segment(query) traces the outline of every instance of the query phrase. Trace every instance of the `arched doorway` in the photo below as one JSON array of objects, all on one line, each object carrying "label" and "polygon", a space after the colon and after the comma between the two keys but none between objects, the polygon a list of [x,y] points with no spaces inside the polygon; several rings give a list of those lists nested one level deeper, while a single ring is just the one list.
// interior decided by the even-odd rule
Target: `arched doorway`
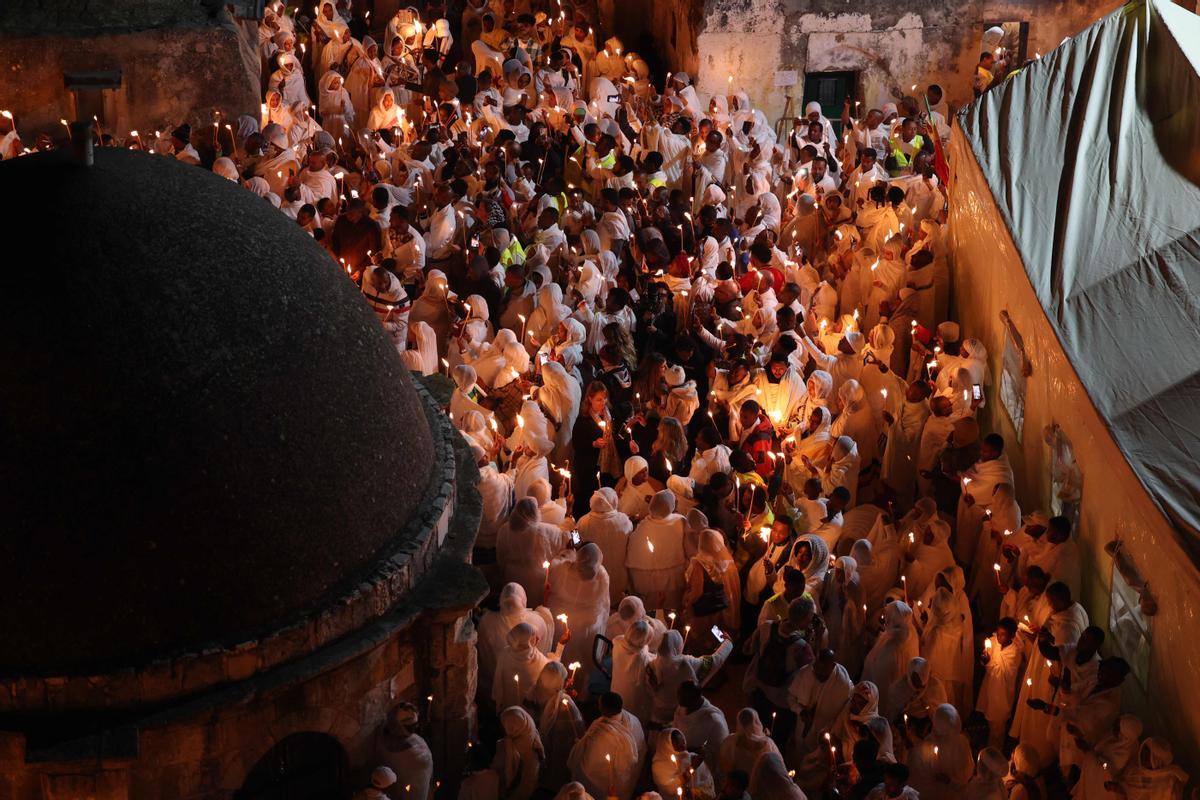
[{"label": "arched doorway", "polygon": [[337,739],[326,734],[314,732],[300,732],[285,737],[261,757],[245,778],[242,786],[234,796],[236,800],[320,800],[348,797],[349,765],[347,755]]}]

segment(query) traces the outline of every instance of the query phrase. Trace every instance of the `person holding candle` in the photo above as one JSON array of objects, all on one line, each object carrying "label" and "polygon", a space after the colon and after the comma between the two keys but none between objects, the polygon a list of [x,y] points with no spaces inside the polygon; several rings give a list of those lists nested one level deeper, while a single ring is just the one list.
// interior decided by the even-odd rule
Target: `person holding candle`
[{"label": "person holding candle", "polygon": [[[842,714],[854,701],[854,685],[845,667],[838,663],[834,651],[827,648],[819,651],[813,664],[798,671],[793,677],[789,686],[790,709],[796,713],[796,727],[791,736],[788,762],[796,767],[796,782],[807,791],[819,792],[832,775],[825,748],[832,743],[832,733]],[[844,741],[840,744],[844,752],[851,752],[853,745]]]},{"label": "person holding candle", "polygon": [[433,772],[433,757],[428,745],[417,732],[419,717],[416,707],[407,702],[400,702],[390,709],[384,722],[375,735],[375,763],[388,767],[398,776],[403,776],[403,782],[408,788],[404,797],[425,800],[432,796]]},{"label": "person holding candle", "polygon": [[644,621],[635,622],[624,634],[613,640],[611,690],[621,696],[625,708],[645,724],[650,722],[653,703],[653,688],[650,682],[650,666],[654,656],[649,652],[650,626]]},{"label": "person holding candle", "polygon": [[630,539],[627,560],[627,566],[634,591],[654,608],[681,609],[684,587],[684,571],[687,561],[684,549],[684,518],[675,512],[676,498],[672,492],[664,490],[655,494],[648,507],[648,515],[638,523]]},{"label": "person holding candle", "polygon": [[931,588],[922,599],[925,610],[918,614],[918,624],[921,631],[921,653],[929,663],[931,675],[940,681],[951,703],[964,708],[970,708],[969,694],[973,691],[975,655],[972,651],[972,613],[964,589],[962,570],[956,566],[950,566],[938,573]]},{"label": "person holding candle", "polygon": [[733,649],[732,639],[725,637],[720,648],[710,656],[705,656],[698,671],[700,678],[699,682],[685,681],[678,686],[677,693],[678,704],[669,723],[681,731],[703,757],[710,770],[716,773],[721,745],[729,735],[728,724],[724,712],[705,697],[702,692],[703,682],[715,673]]},{"label": "person holding candle", "polygon": [[496,667],[497,658],[507,645],[508,634],[517,625],[523,623],[528,624],[536,635],[542,652],[548,654],[553,647],[555,626],[553,616],[548,608],[541,606],[532,609],[527,607],[527,597],[524,589],[519,583],[509,583],[503,587],[499,595],[499,609],[495,611],[485,611],[477,623],[480,685],[491,686]]},{"label": "person holding candle", "polygon": [[642,768],[647,746],[643,727],[637,717],[624,709],[621,696],[615,692],[608,692],[601,696],[599,703],[600,714],[572,749],[568,762],[572,776],[595,798],[608,798],[615,797],[619,800],[631,800]]},{"label": "person holding candle", "polygon": [[570,751],[586,729],[583,717],[574,699],[567,691],[568,671],[559,661],[550,661],[544,666],[535,686],[530,693],[529,699],[536,707],[537,729],[545,750],[545,759],[543,763],[539,782],[542,789],[553,792],[572,779],[567,765]]},{"label": "person holding candle", "polygon": [[912,787],[918,791],[922,800],[958,800],[974,772],[974,760],[968,738],[962,731],[961,720],[955,708],[946,702],[935,707],[931,716],[931,730],[925,738],[914,745],[909,755],[908,766],[912,772],[911,781]]},{"label": "person holding candle", "polygon": [[895,600],[885,605],[880,633],[865,659],[861,679],[875,685],[878,689],[881,704],[887,708],[892,684],[907,674],[910,664],[917,656],[919,649],[918,635],[914,626],[912,609],[903,601]]},{"label": "person holding candle", "polygon": [[624,596],[628,583],[626,564],[629,539],[634,527],[628,516],[617,509],[619,501],[615,490],[605,486],[592,494],[588,513],[578,519],[577,526],[581,539],[595,543],[603,553],[605,568],[609,576],[609,608],[616,606]]},{"label": "person holding candle", "polygon": [[758,759],[751,774],[750,787],[750,795],[754,798],[770,798],[770,800],[807,800],[807,796],[793,781],[781,756],[776,752],[763,752]]},{"label": "person holding candle", "polygon": [[623,470],[623,478],[617,483],[616,490],[619,495],[618,509],[637,524],[648,514],[650,502],[654,498],[656,491],[650,480],[648,462],[642,456],[634,455],[625,460]]},{"label": "person holding candle", "polygon": [[[1030,704],[1031,700],[1045,702],[1050,700],[1054,690],[1050,681],[1052,669],[1047,659],[1039,652],[1030,654],[1009,735],[1032,748],[1041,764],[1049,764],[1058,757],[1061,717],[1050,718],[1043,714],[1038,703]],[[1051,612],[1037,634],[1039,640],[1045,640],[1059,646],[1076,644],[1089,623],[1087,612],[1079,603],[1075,602],[1069,589],[1065,584],[1057,582],[1046,587],[1045,594]]]},{"label": "person holding candle", "polygon": [[666,798],[678,797],[680,788],[686,796],[710,797],[715,795],[713,776],[699,754],[689,752],[687,739],[679,729],[668,727],[659,733],[652,762],[651,772],[654,785],[660,795]]},{"label": "person holding candle", "polygon": [[1009,772],[1004,782],[1008,792],[1008,800],[1041,800],[1047,797],[1045,784],[1040,776],[1041,768],[1037,750],[1029,745],[1021,743],[1014,748],[1010,762]]},{"label": "person holding candle", "polygon": [[560,659],[568,663],[578,662],[583,665],[575,677],[575,686],[582,701],[589,698],[588,683],[594,664],[592,653],[595,637],[603,631],[607,621],[610,598],[609,578],[600,546],[593,542],[586,542],[577,550],[566,550],[566,556],[552,560],[550,583],[553,588],[548,601],[554,614],[567,616],[571,634]]},{"label": "person holding candle", "polygon": [[547,524],[542,521],[537,501],[531,497],[523,497],[516,504],[508,520],[497,533],[497,559],[503,579],[516,582],[526,589],[530,603],[539,604],[543,603],[546,578],[544,563],[569,546],[569,534],[556,526]]},{"label": "person holding candle", "polygon": [[980,660],[984,670],[984,675],[975,707],[988,722],[989,733],[988,744],[996,748],[1002,748],[1016,695],[1023,655],[1021,646],[1017,640],[1017,621],[1010,617],[1000,619],[993,635],[985,640]]},{"label": "person holding candle", "polygon": [[541,651],[539,638],[533,627],[527,623],[519,623],[510,630],[506,638],[506,647],[497,654],[496,666],[491,687],[491,697],[497,709],[521,705],[533,688],[549,658]]},{"label": "person holding candle", "polygon": [[1013,485],[1014,479],[1012,468],[1004,451],[1005,441],[999,434],[991,433],[984,437],[979,452],[979,459],[971,468],[960,473],[964,486],[959,501],[954,542],[954,552],[957,562],[971,565],[982,531],[986,511],[991,507],[995,488],[1001,484]]}]

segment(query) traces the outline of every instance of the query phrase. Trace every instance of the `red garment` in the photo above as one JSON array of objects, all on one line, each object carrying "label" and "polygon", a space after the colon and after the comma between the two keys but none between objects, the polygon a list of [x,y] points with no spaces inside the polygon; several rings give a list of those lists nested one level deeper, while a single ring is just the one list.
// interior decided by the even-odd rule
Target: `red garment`
[{"label": "red garment", "polygon": [[774,451],[775,437],[774,428],[769,418],[760,412],[759,419],[749,434],[743,437],[739,448],[753,459],[756,472],[765,479],[769,479],[775,469],[775,461],[767,454]]},{"label": "red garment", "polygon": [[[743,296],[757,288],[757,284],[759,279],[758,270],[751,264],[748,271],[739,278],[739,287]],[[777,292],[785,285],[785,278],[782,272],[773,266],[767,265],[762,271],[771,275],[772,279],[772,289]]]}]

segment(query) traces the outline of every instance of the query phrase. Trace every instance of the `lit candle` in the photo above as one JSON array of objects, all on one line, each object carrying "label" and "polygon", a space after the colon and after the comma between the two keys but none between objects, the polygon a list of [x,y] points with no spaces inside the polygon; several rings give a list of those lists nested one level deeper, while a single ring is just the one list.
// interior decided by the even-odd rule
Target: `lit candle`
[{"label": "lit candle", "polygon": [[684,628],[683,647],[686,647],[687,638],[690,633],[691,627],[690,625],[685,625]]},{"label": "lit candle", "polygon": [[673,629],[674,623],[677,617],[676,613],[672,611],[668,613],[669,625],[669,629]]},{"label": "lit candle", "polygon": [[521,325],[520,332],[520,337],[519,341],[523,343],[525,337],[526,329],[526,316],[518,314],[517,316],[520,321]]},{"label": "lit candle", "polygon": [[998,562],[993,564],[993,568],[998,589],[1003,589],[1003,586],[1001,578],[1001,566]]},{"label": "lit candle", "polygon": [[902,575],[901,579],[903,590],[905,603],[909,602],[907,587],[907,581],[906,576]]}]

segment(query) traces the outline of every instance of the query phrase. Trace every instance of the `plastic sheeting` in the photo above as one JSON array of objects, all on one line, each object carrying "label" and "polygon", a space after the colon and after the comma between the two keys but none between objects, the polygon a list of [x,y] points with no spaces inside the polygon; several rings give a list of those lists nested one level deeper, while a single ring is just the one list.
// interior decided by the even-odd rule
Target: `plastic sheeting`
[{"label": "plastic sheeting", "polygon": [[985,179],[1049,323],[1090,398],[1137,477],[1179,533],[1185,550],[1200,560],[1200,18],[1168,2],[1127,4],[986,94],[958,118],[966,143]]}]

